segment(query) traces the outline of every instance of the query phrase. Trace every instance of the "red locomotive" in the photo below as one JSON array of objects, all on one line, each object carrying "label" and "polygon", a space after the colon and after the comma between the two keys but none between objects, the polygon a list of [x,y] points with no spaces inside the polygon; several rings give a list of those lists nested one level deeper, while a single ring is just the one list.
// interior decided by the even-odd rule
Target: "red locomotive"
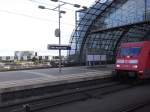
[{"label": "red locomotive", "polygon": [[116,60],[115,69],[115,75],[119,76],[132,77],[140,79],[143,79],[150,78],[150,41],[144,41],[140,42],[136,42],[122,43],[120,47],[119,48]]}]

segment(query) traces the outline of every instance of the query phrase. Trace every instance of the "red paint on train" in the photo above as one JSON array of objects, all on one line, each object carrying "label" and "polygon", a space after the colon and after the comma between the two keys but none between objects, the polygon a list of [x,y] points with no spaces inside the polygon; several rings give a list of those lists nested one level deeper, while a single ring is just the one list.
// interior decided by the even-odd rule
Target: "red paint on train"
[{"label": "red paint on train", "polygon": [[130,77],[137,77],[141,79],[150,78],[150,41],[143,41],[141,42],[136,42],[122,43],[120,47],[119,48],[117,55],[115,67],[115,71],[117,75],[121,75],[124,74],[129,76]]}]

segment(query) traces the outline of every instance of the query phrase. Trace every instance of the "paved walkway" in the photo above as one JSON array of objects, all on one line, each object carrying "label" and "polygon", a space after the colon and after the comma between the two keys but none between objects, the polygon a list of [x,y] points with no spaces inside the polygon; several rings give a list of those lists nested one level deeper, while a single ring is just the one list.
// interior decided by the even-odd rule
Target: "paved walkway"
[{"label": "paved walkway", "polygon": [[107,68],[107,67],[86,67],[81,66],[79,67],[70,67],[62,68],[62,72],[60,73],[59,74],[58,68],[41,69],[33,70],[28,70],[14,71],[4,72],[0,72],[0,93],[5,92],[9,92],[15,90],[20,90],[32,88],[42,87],[48,85],[54,85],[67,83],[80,81],[84,80],[88,80],[98,78],[109,77],[111,72],[111,67]]}]

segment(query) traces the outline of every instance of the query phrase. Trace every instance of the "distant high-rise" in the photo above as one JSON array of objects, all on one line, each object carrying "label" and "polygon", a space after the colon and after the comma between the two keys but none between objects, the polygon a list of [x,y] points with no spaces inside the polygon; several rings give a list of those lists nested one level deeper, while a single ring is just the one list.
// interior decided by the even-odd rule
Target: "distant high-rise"
[{"label": "distant high-rise", "polygon": [[15,51],[15,52],[14,56],[20,60],[21,59],[25,57],[29,59],[30,59],[35,56],[36,53],[33,51]]}]

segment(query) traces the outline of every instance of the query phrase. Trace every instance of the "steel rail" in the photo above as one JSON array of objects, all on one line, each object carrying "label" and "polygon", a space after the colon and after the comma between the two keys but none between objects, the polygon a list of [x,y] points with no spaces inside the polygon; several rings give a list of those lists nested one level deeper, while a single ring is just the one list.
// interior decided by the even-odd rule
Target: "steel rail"
[{"label": "steel rail", "polygon": [[[17,103],[12,105],[6,106],[7,105],[0,106],[0,111],[5,112],[38,112],[46,108],[50,108],[54,106],[58,106],[63,104],[67,104],[73,102],[80,101],[95,97],[98,98],[100,96],[112,93],[126,89],[132,87],[131,85],[120,84],[119,82],[115,82],[111,81],[113,82],[109,82],[101,84],[94,85],[87,87],[80,87],[62,91],[50,94],[44,95],[42,97],[34,99],[30,98],[23,102],[20,102],[20,104]],[[97,91],[99,92],[94,92]]]},{"label": "steel rail", "polygon": [[148,100],[143,102],[137,103],[133,105],[129,105],[124,107],[125,108],[120,109],[117,111],[115,112],[134,112],[146,106],[150,105],[150,99],[148,99]]}]

